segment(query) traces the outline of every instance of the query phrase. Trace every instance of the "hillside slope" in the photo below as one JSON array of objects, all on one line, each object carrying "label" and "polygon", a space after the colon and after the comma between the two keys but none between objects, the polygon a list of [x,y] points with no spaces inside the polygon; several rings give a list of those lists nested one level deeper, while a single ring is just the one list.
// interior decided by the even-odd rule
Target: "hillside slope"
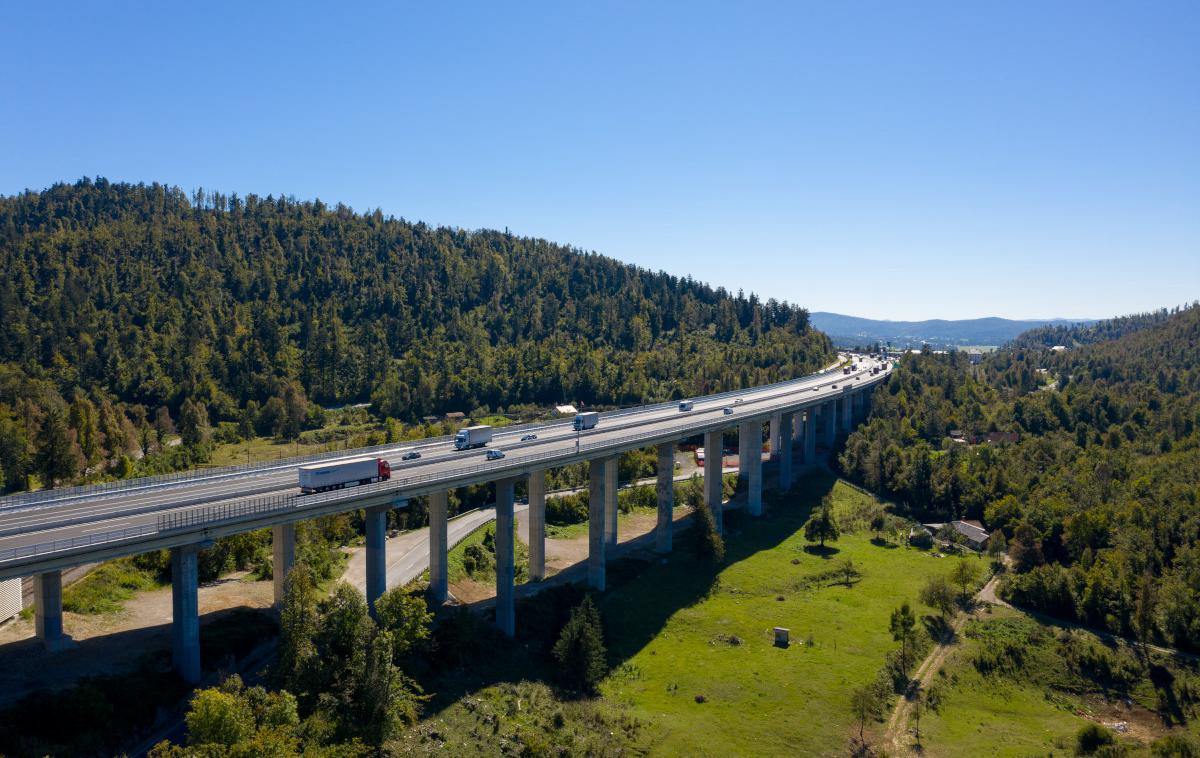
[{"label": "hillside slope", "polygon": [[427,414],[529,403],[628,404],[767,382],[809,372],[832,358],[829,339],[809,327],[807,311],[791,304],[738,297],[707,285],[540,240],[493,232],[437,228],[314,201],[198,193],[190,199],[178,188],[110,183],[100,178],[0,199],[0,319],[6,326],[0,349],[0,466],[12,487],[39,457],[39,435],[56,437],[60,448],[77,441],[89,463],[120,453],[97,446],[129,424],[144,429],[164,407],[172,419],[235,420],[287,435],[303,425],[306,398],[325,404],[373,401],[380,414],[411,420]]},{"label": "hillside slope", "polygon": [[[1200,521],[1200,308],[1193,307],[1123,336],[1055,354],[1045,350],[1001,350],[973,368],[961,354],[908,356],[877,398],[869,422],[847,438],[839,464],[851,476],[898,499],[923,521],[960,517],[982,518],[987,527],[1004,535],[1017,569],[1005,591],[1022,605],[1125,636],[1145,638],[1195,650],[1200,648]],[[975,444],[950,440],[951,429],[963,430],[967,439],[995,430],[1017,434],[1017,441]]]}]

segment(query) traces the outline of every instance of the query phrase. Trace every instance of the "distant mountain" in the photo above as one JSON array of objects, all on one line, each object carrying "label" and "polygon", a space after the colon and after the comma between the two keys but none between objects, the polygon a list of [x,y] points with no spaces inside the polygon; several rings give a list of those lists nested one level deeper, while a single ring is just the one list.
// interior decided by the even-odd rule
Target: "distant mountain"
[{"label": "distant mountain", "polygon": [[809,315],[812,326],[826,333],[839,346],[854,346],[890,342],[893,347],[919,347],[926,343],[935,349],[961,348],[971,346],[1000,346],[1029,330],[1044,327],[1062,327],[1093,324],[1094,320],[1048,319],[1013,320],[996,317],[956,320],[895,321],[870,319],[826,312],[814,312]]}]

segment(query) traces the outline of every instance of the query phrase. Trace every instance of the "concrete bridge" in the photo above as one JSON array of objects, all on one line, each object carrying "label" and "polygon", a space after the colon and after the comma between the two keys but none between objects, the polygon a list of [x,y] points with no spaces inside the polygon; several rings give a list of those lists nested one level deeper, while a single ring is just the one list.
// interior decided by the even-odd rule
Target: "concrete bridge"
[{"label": "concrete bridge", "polygon": [[[654,445],[658,450],[656,550],[671,551],[674,451],[680,440],[703,434],[707,451],[720,451],[724,431],[737,427],[740,439],[739,471],[748,479],[747,510],[752,517],[762,514],[762,432],[769,425],[770,458],[777,462],[780,487],[790,487],[794,458],[814,462],[818,438],[830,445],[866,414],[871,390],[889,375],[888,365],[862,357],[848,376],[839,368],[791,381],[693,399],[691,411],[681,411],[677,401],[605,413],[594,430],[574,431],[571,420],[499,429],[489,447],[506,451],[504,459],[486,461],[486,450],[456,451],[448,437],[282,461],[27,494],[0,499],[0,578],[34,576],[37,636],[49,651],[67,646],[62,627],[62,571],[79,565],[161,549],[170,549],[173,598],[173,658],[184,680],[200,680],[197,553],[221,537],[264,528],[272,528],[276,603],[282,602],[286,576],[295,559],[295,524],[304,519],[362,509],[366,512],[366,596],[371,609],[386,589],[386,527],[388,510],[405,507],[412,496],[429,495],[430,592],[435,603],[445,602],[448,593],[447,552],[448,491],[459,486],[495,482],[497,583],[496,624],[507,636],[515,634],[513,517],[515,483],[526,478],[529,498],[529,574],[532,582],[545,578],[545,470],[580,462],[589,463],[589,585],[599,592],[605,589],[606,550],[617,543],[617,459],[622,452]],[[394,472],[388,481],[313,495],[300,495],[295,471],[299,463],[364,455],[389,458]],[[721,455],[708,454],[704,463],[704,499],[721,527]],[[422,457],[406,462],[399,457],[414,446]]]}]

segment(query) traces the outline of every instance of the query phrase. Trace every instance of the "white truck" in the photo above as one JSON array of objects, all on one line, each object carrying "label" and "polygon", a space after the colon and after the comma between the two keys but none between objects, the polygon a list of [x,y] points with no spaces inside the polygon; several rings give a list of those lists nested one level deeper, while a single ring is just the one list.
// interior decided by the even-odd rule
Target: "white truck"
[{"label": "white truck", "polygon": [[584,412],[577,414],[574,418],[573,427],[575,431],[580,431],[594,428],[599,423],[599,414],[596,412]]},{"label": "white truck", "polygon": [[454,446],[456,450],[463,450],[481,447],[491,441],[493,434],[493,427],[486,425],[478,425],[461,429],[456,433],[454,441]]},{"label": "white truck", "polygon": [[367,484],[390,479],[391,471],[389,462],[385,459],[373,457],[361,457],[299,466],[298,471],[298,484],[303,494],[308,494],[343,488],[347,486]]},{"label": "white truck", "polygon": [[693,410],[694,403],[690,400],[680,401],[678,408],[679,412],[689,412]]}]

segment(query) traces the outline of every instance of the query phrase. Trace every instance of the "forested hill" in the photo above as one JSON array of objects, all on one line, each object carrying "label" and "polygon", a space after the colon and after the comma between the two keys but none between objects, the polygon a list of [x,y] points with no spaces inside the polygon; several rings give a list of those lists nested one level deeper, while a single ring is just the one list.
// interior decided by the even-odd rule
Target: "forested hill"
[{"label": "forested hill", "polygon": [[[164,408],[173,417],[202,410],[213,421],[257,416],[271,402],[274,415],[250,420],[275,432],[288,431],[276,418],[305,398],[326,404],[373,401],[378,412],[401,419],[525,403],[629,404],[761,383],[811,372],[833,356],[829,339],[810,328],[806,310],[786,303],[764,301],[540,240],[495,232],[437,228],[314,201],[197,192],[190,198],[178,188],[110,183],[99,178],[0,199],[0,437],[16,417],[31,440],[27,458],[37,459],[37,436],[47,411],[82,396],[90,404],[77,413],[128,416],[137,427]],[[10,485],[20,456],[0,450]],[[113,434],[126,421],[108,418]],[[83,443],[89,432],[74,430]]]},{"label": "forested hill", "polygon": [[1093,323],[1064,324],[1048,325],[1028,330],[1015,337],[1007,347],[1013,349],[1060,346],[1070,347],[1114,340],[1124,335],[1162,323],[1166,321],[1181,310],[1180,308],[1170,309],[1164,308],[1153,312],[1134,314],[1107,319]]},{"label": "forested hill", "polygon": [[[1045,349],[1000,350],[975,367],[961,354],[907,356],[876,398],[870,420],[847,438],[839,463],[847,474],[894,497],[924,522],[956,517],[980,518],[1007,543],[1015,572],[1004,582],[1005,594],[1021,605],[1118,633],[1200,651],[1200,307],[1190,307],[1120,337],[1055,353]],[[982,440],[990,431],[1014,433],[1017,438]],[[962,431],[962,442],[950,438],[952,430]]]}]

